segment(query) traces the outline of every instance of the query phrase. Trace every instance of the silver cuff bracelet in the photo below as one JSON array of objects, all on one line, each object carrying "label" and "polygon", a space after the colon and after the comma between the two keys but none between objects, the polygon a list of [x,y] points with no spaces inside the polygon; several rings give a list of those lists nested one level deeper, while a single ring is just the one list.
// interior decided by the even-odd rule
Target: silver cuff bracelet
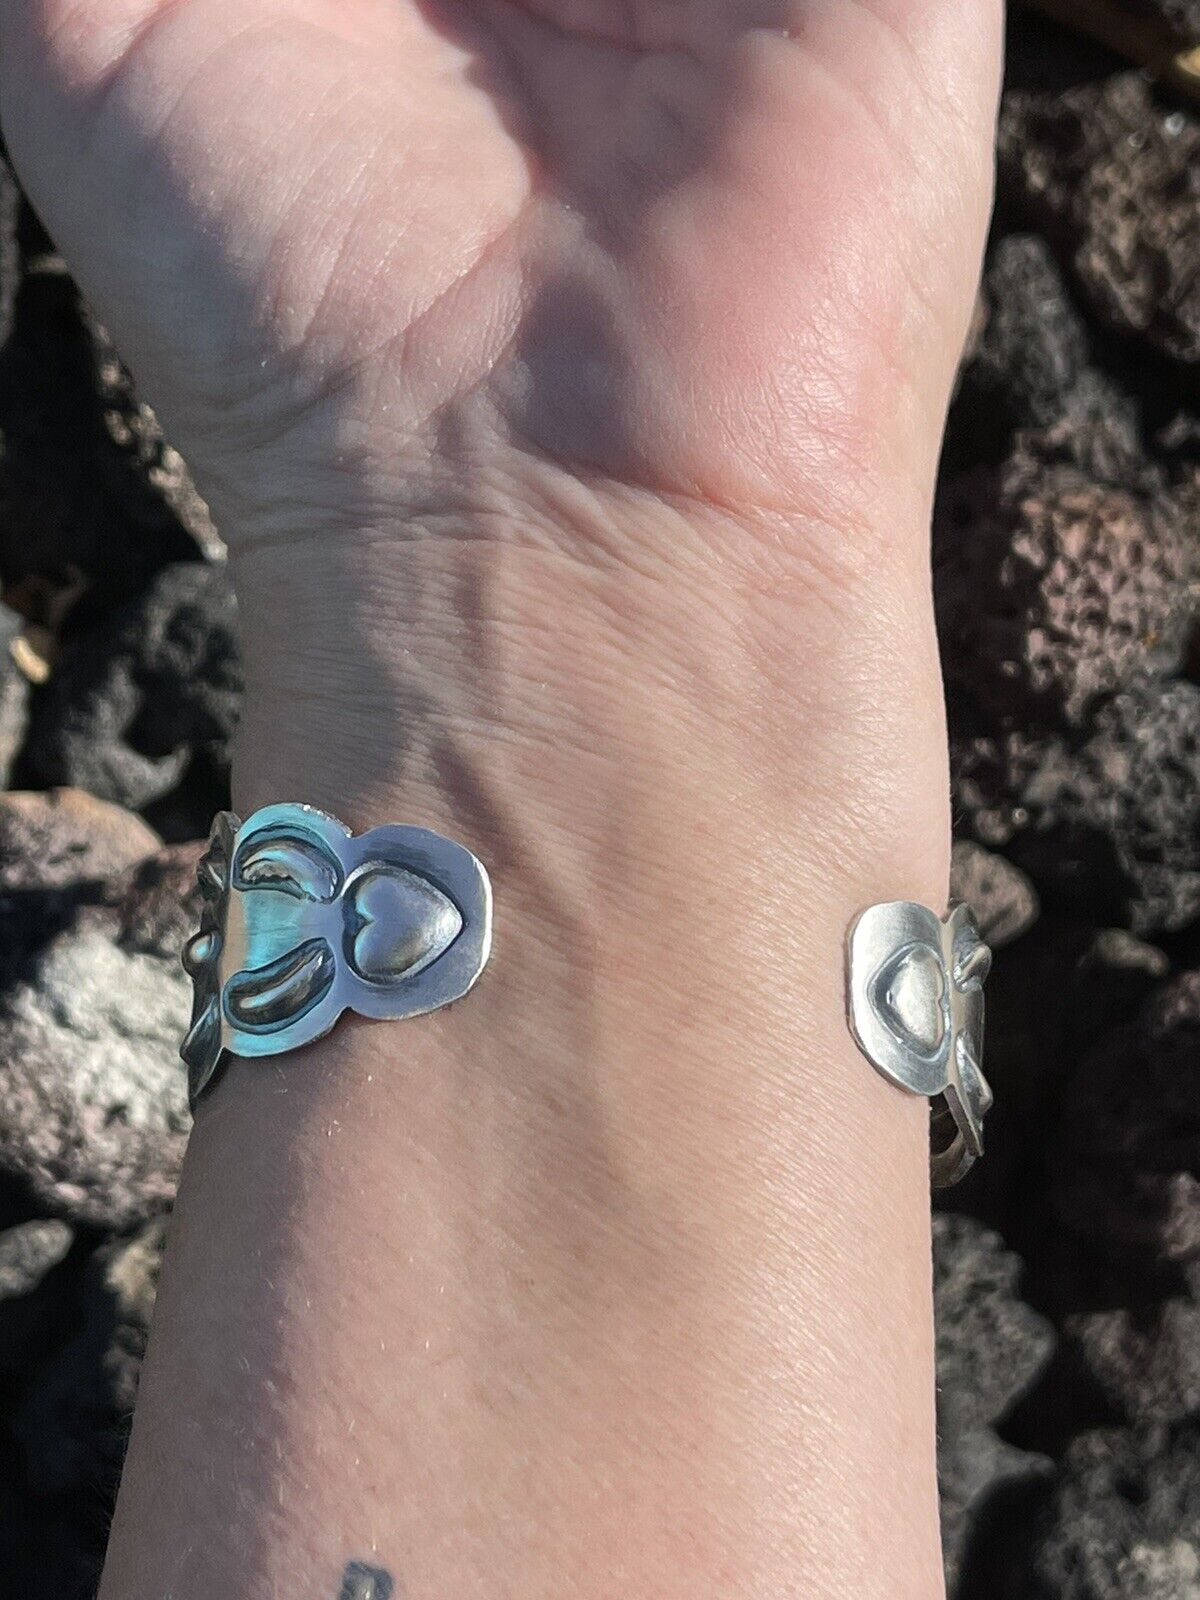
[{"label": "silver cuff bracelet", "polygon": [[357,836],[333,817],[306,805],[280,804],[262,808],[242,823],[230,813],[218,814],[198,874],[204,902],[200,929],[184,950],[184,964],[194,983],[193,1016],[182,1049],[193,1104],[213,1078],[224,1052],[251,1058],[280,1054],[323,1036],[347,1009],[372,1018],[404,1018],[431,1011],[466,995],[487,963],[491,936],[491,888],[484,866],[466,847],[419,827],[385,825]]},{"label": "silver cuff bracelet", "polygon": [[[248,1059],[281,1054],[323,1036],[347,1009],[366,1017],[400,1019],[435,1010],[467,994],[483,969],[490,951],[492,908],[489,878],[481,862],[465,847],[427,829],[389,824],[356,836],[340,821],[312,807],[289,803],[264,807],[242,823],[229,812],[218,814],[198,873],[203,899],[201,927],[185,948],[184,963],[194,983],[193,1017],[182,1047],[193,1104],[212,1081],[225,1052]],[[867,1059],[894,1085],[933,1101],[931,1173],[936,1188],[957,1182],[982,1152],[982,1122],[993,1098],[981,1070],[985,980],[991,959],[966,906],[956,905],[944,920],[915,902],[891,902],[870,907],[854,920],[847,935],[847,1013],[852,1034]]]},{"label": "silver cuff bracelet", "polygon": [[956,1183],[983,1152],[982,1123],[993,1097],[981,1069],[984,1019],[983,985],[992,959],[965,904],[954,905],[944,920],[919,903],[891,902],[869,907],[852,922],[847,937],[847,1012],[851,1032],[864,1055],[882,1075],[899,1088],[931,1099],[931,1177],[934,1188]]}]

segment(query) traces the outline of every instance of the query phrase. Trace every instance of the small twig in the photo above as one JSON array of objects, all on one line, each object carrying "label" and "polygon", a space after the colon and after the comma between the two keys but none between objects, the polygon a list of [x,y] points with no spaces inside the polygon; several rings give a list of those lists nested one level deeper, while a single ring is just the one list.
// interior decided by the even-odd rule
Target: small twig
[{"label": "small twig", "polygon": [[1027,4],[1065,25],[1088,35],[1115,52],[1146,69],[1196,103],[1200,105],[1200,46],[1181,46],[1179,38],[1166,27],[1133,15],[1114,0],[1024,0]]}]

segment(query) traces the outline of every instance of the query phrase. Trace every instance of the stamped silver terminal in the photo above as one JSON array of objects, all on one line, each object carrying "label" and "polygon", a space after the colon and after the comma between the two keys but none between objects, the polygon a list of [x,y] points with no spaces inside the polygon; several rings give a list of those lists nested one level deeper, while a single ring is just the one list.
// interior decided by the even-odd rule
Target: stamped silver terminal
[{"label": "stamped silver terminal", "polygon": [[194,984],[193,1018],[182,1047],[193,1103],[212,1080],[224,1052],[250,1058],[282,1054],[325,1035],[346,1009],[370,1018],[406,1018],[437,1009],[467,994],[488,961],[493,903],[486,869],[467,848],[425,828],[387,824],[356,836],[336,818],[303,804],[269,805],[242,822],[230,812],[218,814],[198,873],[203,899],[201,926],[184,951],[184,964]]},{"label": "stamped silver terminal", "polygon": [[993,1096],[981,1070],[984,1023],[984,985],[992,955],[980,937],[967,905],[954,905],[944,919],[919,903],[900,901],[873,905],[854,919],[847,934],[847,1006],[850,1029],[861,1051],[880,1073],[899,1088],[931,1099],[931,1176],[934,1187],[946,1187],[958,1181],[983,1152],[983,1122]]}]

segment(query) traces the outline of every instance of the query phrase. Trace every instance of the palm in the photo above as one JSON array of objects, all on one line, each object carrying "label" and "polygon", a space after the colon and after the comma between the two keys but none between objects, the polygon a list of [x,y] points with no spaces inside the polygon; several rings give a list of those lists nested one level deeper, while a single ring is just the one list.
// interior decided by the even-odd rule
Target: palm
[{"label": "palm", "polygon": [[[974,268],[986,194],[979,130],[989,111],[988,52],[963,50],[984,9],[928,0],[597,0],[475,0],[450,18],[407,0],[62,0],[12,1],[3,41],[5,130],[36,203],[232,531],[250,511],[286,519],[322,502],[322,474],[353,460],[361,494],[415,505],[448,488],[478,503],[498,481],[536,497],[550,472],[732,508],[807,509],[826,481],[870,483],[916,451],[930,460]],[[951,94],[958,59],[979,63],[964,96]]]}]

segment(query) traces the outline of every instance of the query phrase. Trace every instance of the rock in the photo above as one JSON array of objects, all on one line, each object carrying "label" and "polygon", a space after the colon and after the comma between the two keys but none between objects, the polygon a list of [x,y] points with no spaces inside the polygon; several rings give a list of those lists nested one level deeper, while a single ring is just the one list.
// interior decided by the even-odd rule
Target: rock
[{"label": "rock", "polygon": [[116,445],[132,457],[148,486],[183,527],[209,561],[220,562],[225,558],[225,547],[181,457],[165,439],[156,417],[137,393],[131,377],[106,331],[94,324],[89,327],[93,341],[99,394],[103,403],[106,431]]},{"label": "rock", "polygon": [[1045,461],[1046,443],[1027,435],[1001,470],[979,469],[944,490],[939,502],[935,542],[938,620],[951,691],[968,698],[998,725],[1019,725],[1023,731],[1078,729],[1087,726],[1096,703],[1127,686],[1180,671],[1195,617],[1193,545],[1186,505],[1149,472],[1136,487],[1098,483],[1074,465]]},{"label": "rock", "polygon": [[1062,271],[1045,241],[1035,234],[1000,234],[990,249],[983,283],[979,329],[962,367],[948,434],[945,473],[952,479],[966,467],[1003,461],[1010,453],[1016,433],[1031,432],[1053,442],[1052,455],[1093,476],[1116,481],[1145,464],[1136,406],[1095,364],[1092,336],[1068,289]]},{"label": "rock", "polygon": [[939,1459],[943,1548],[951,1590],[956,1582],[969,1529],[988,1498],[1003,1486],[1044,1475],[1050,1466],[1043,1458],[1004,1444],[994,1429],[1011,1405],[1030,1388],[1050,1358],[1054,1338],[1048,1325],[1017,1297],[1020,1264],[995,1234],[968,1217],[940,1213],[934,1217],[934,1291],[937,1332]]},{"label": "rock", "polygon": [[1120,1028],[1133,1016],[1170,973],[1171,962],[1163,950],[1121,929],[1099,929],[1078,957],[1068,1003],[1078,1008],[1075,1039],[1087,1048],[1103,1035]]},{"label": "rock", "polygon": [[[998,1230],[1025,1261],[1037,1286],[1037,1303],[1044,1312],[1062,1314],[1047,1280],[1061,1277],[1061,1263],[1049,1260],[1064,1232],[1052,1220],[1046,1188],[1049,1171],[1062,1159],[1058,1146],[1063,1097],[1080,1061],[1112,1032],[1127,1025],[1170,968],[1164,952],[1117,930],[1096,930],[1084,922],[1044,913],[1030,931],[999,953],[988,981],[985,1065],[996,1100],[987,1122],[987,1154],[952,1198],[956,1209],[968,1209]],[[1078,1240],[1067,1245],[1068,1264],[1078,1252]]]},{"label": "rock", "polygon": [[1154,984],[1166,977],[1170,969],[1169,959],[1162,950],[1120,929],[1100,929],[1081,959],[1080,968],[1083,973],[1100,975],[1104,988],[1110,992],[1115,984],[1128,983],[1130,994],[1136,996],[1139,1001],[1147,997],[1146,986]]},{"label": "rock", "polygon": [[131,1237],[117,1241],[99,1252],[96,1266],[102,1289],[113,1307],[112,1332],[107,1345],[104,1370],[118,1415],[124,1420],[132,1415],[156,1297],[166,1241],[167,1220],[158,1217]]},{"label": "rock", "polygon": [[82,1324],[71,1339],[42,1362],[25,1400],[13,1416],[11,1434],[23,1451],[28,1484],[40,1495],[60,1494],[82,1487],[104,1486],[114,1492],[123,1454],[160,1271],[164,1239],[164,1224],[158,1219],[130,1237],[112,1240],[99,1248],[86,1269],[82,1289]]},{"label": "rock", "polygon": [[1147,683],[1112,696],[1095,713],[1081,743],[1067,736],[1032,737],[1021,731],[971,737],[958,728],[951,738],[956,803],[969,831],[984,845],[999,847],[1037,882],[1045,905],[1052,893],[1059,907],[1103,925],[1123,927],[1141,935],[1184,928],[1200,914],[1200,688],[1182,679]]},{"label": "rock", "polygon": [[74,573],[86,589],[79,607],[95,619],[113,605],[137,595],[164,564],[198,557],[202,549],[183,520],[188,499],[176,458],[146,425],[105,336],[82,313],[77,289],[32,223],[28,227],[11,332],[0,348],[0,479],[0,576],[5,582],[35,574],[57,581]]},{"label": "rock", "polygon": [[1144,1006],[1136,1022],[1103,1037],[1071,1075],[1064,1097],[1050,1167],[1050,1205],[1059,1222],[1051,1281],[1063,1309],[1063,1334],[1111,1415],[1138,1426],[1200,1418],[1200,979],[1193,971],[1161,987]]},{"label": "rock", "polygon": [[55,1219],[28,1221],[0,1232],[0,1301],[22,1296],[33,1291],[47,1273],[65,1257],[73,1241],[73,1232],[66,1223]]},{"label": "rock", "polygon": [[235,634],[235,603],[224,567],[184,562],[164,570],[141,598],[116,612],[111,619],[69,643],[52,678],[35,702],[27,756],[28,770],[40,785],[70,783],[137,811],[161,801],[186,782],[200,785],[189,834],[200,836],[223,801],[228,773],[229,745],[237,717],[242,681]]},{"label": "rock", "polygon": [[1075,1237],[1112,1265],[1112,1278],[1123,1282],[1127,1294],[1137,1285],[1160,1283],[1163,1294],[1182,1268],[1200,1269],[1200,973],[1190,973],[1167,984],[1147,1002],[1136,1022],[1106,1035],[1074,1072],[1067,1087],[1056,1144],[1051,1193],[1058,1216]]},{"label": "rock", "polygon": [[1015,427],[1048,428],[1060,421],[1068,408],[1069,398],[1090,366],[1091,349],[1086,324],[1072,302],[1058,264],[1045,241],[1035,234],[1016,234],[1000,238],[989,255],[982,287],[988,314],[969,369],[970,380],[1010,410]]},{"label": "rock", "polygon": [[[1134,1423],[1173,1423],[1200,1416],[1200,1266],[1193,1266],[1185,1276],[1180,1293],[1154,1304],[1135,1307],[1121,1306],[1072,1314],[1064,1320],[1065,1332],[1079,1344],[1083,1364],[1115,1413]],[[1120,1281],[1114,1273],[1114,1286]]]},{"label": "rock", "polygon": [[4,1125],[0,1133],[0,1168],[23,1179],[40,1202],[75,1219],[100,1226],[122,1226],[169,1202],[173,1194],[187,1126],[185,1093],[172,1060],[188,1019],[185,988],[154,959],[121,951],[109,927],[88,915],[51,945],[40,961],[36,984],[21,986],[11,998],[0,1032],[8,1062],[0,1091]]},{"label": "rock", "polygon": [[30,691],[30,682],[18,667],[13,654],[14,648],[18,648],[24,626],[23,619],[5,605],[0,602],[0,788],[8,786],[18,753],[26,737]]},{"label": "rock", "polygon": [[1173,1432],[1155,1427],[1138,1430],[1101,1430],[1084,1434],[1069,1448],[1057,1487],[1036,1533],[1033,1566],[1038,1600],[1195,1600],[1200,1591],[1200,1430],[1193,1424]]},{"label": "rock", "polygon": [[198,926],[197,867],[208,846],[206,838],[143,858],[129,876],[127,891],[118,902],[120,942],[125,949],[150,955],[170,963],[179,962],[184,944]]},{"label": "rock", "polygon": [[9,1459],[0,1460],[0,1501],[5,1509],[0,1521],[0,1566],[9,1594],[24,1600],[93,1600],[98,1586],[103,1549],[103,1528],[95,1491],[80,1490],[72,1496],[49,1499],[35,1495],[21,1477],[20,1461],[11,1447],[4,1453]]},{"label": "rock", "polygon": [[1033,926],[1039,914],[1039,902],[1031,879],[1003,857],[971,841],[958,839],[953,848],[951,879],[951,900],[965,902],[972,908],[982,939],[994,950],[1014,941]]},{"label": "rock", "polygon": [[936,1213],[933,1220],[934,1294],[938,1333],[940,1411],[943,1421],[961,1430],[990,1427],[1003,1416],[1015,1399],[1027,1391],[1048,1361],[1053,1342],[1050,1327],[1018,1295],[1020,1263],[994,1232],[964,1214]]},{"label": "rock", "polygon": [[1100,318],[1123,334],[1138,335],[1179,362],[1200,361],[1200,287],[1194,265],[1200,257],[1200,117],[1183,106],[1158,99],[1148,76],[1133,70],[1080,82],[1064,90],[1019,90],[1006,94],[1000,119],[999,160],[1002,192],[1016,198],[1067,259]]},{"label": "rock", "polygon": [[26,1600],[87,1600],[96,1590],[161,1257],[163,1228],[158,1220],[130,1237],[105,1240],[86,1260],[73,1259],[22,1301],[0,1301],[0,1346],[8,1350],[6,1313],[24,1311],[37,1323],[21,1347],[20,1382],[9,1382],[0,1415],[0,1501],[0,1563],[5,1590]]},{"label": "rock", "polygon": [[60,789],[47,792],[11,792],[0,794],[0,895],[22,890],[44,891],[104,880],[120,874],[154,853],[162,845],[158,837],[138,816],[77,789]]},{"label": "rock", "polygon": [[1176,33],[1183,43],[1200,43],[1200,0],[1123,0],[1132,13],[1142,15]]},{"label": "rock", "polygon": [[[0,1171],[19,1179],[45,1208],[83,1224],[124,1229],[170,1204],[189,1125],[185,1077],[177,1052],[190,1015],[190,986],[178,959],[184,928],[198,916],[194,898],[179,901],[181,871],[172,870],[175,857],[194,865],[195,847],[185,847],[113,883],[101,898],[68,903],[39,949],[25,952],[0,1000]],[[155,893],[172,903],[155,907]],[[30,924],[24,907],[20,926]]]},{"label": "rock", "polygon": [[65,1316],[69,1316],[58,1284],[65,1274],[58,1271],[70,1253],[76,1235],[65,1222],[55,1219],[38,1219],[14,1225],[0,1232],[0,1377],[11,1386],[13,1376],[25,1372],[32,1362],[41,1358],[53,1338],[60,1335]]},{"label": "rock", "polygon": [[[1065,280],[1062,269],[1043,238],[1026,232],[998,233],[989,248],[973,343],[964,357],[948,425],[939,490],[940,522],[948,499],[961,503],[961,478],[984,466],[994,471],[1022,447],[1046,466],[1070,466],[1099,484],[1136,485],[1149,469],[1138,402],[1098,365],[1095,338]],[[1183,394],[1172,426],[1179,450],[1185,450],[1190,420]]]}]

